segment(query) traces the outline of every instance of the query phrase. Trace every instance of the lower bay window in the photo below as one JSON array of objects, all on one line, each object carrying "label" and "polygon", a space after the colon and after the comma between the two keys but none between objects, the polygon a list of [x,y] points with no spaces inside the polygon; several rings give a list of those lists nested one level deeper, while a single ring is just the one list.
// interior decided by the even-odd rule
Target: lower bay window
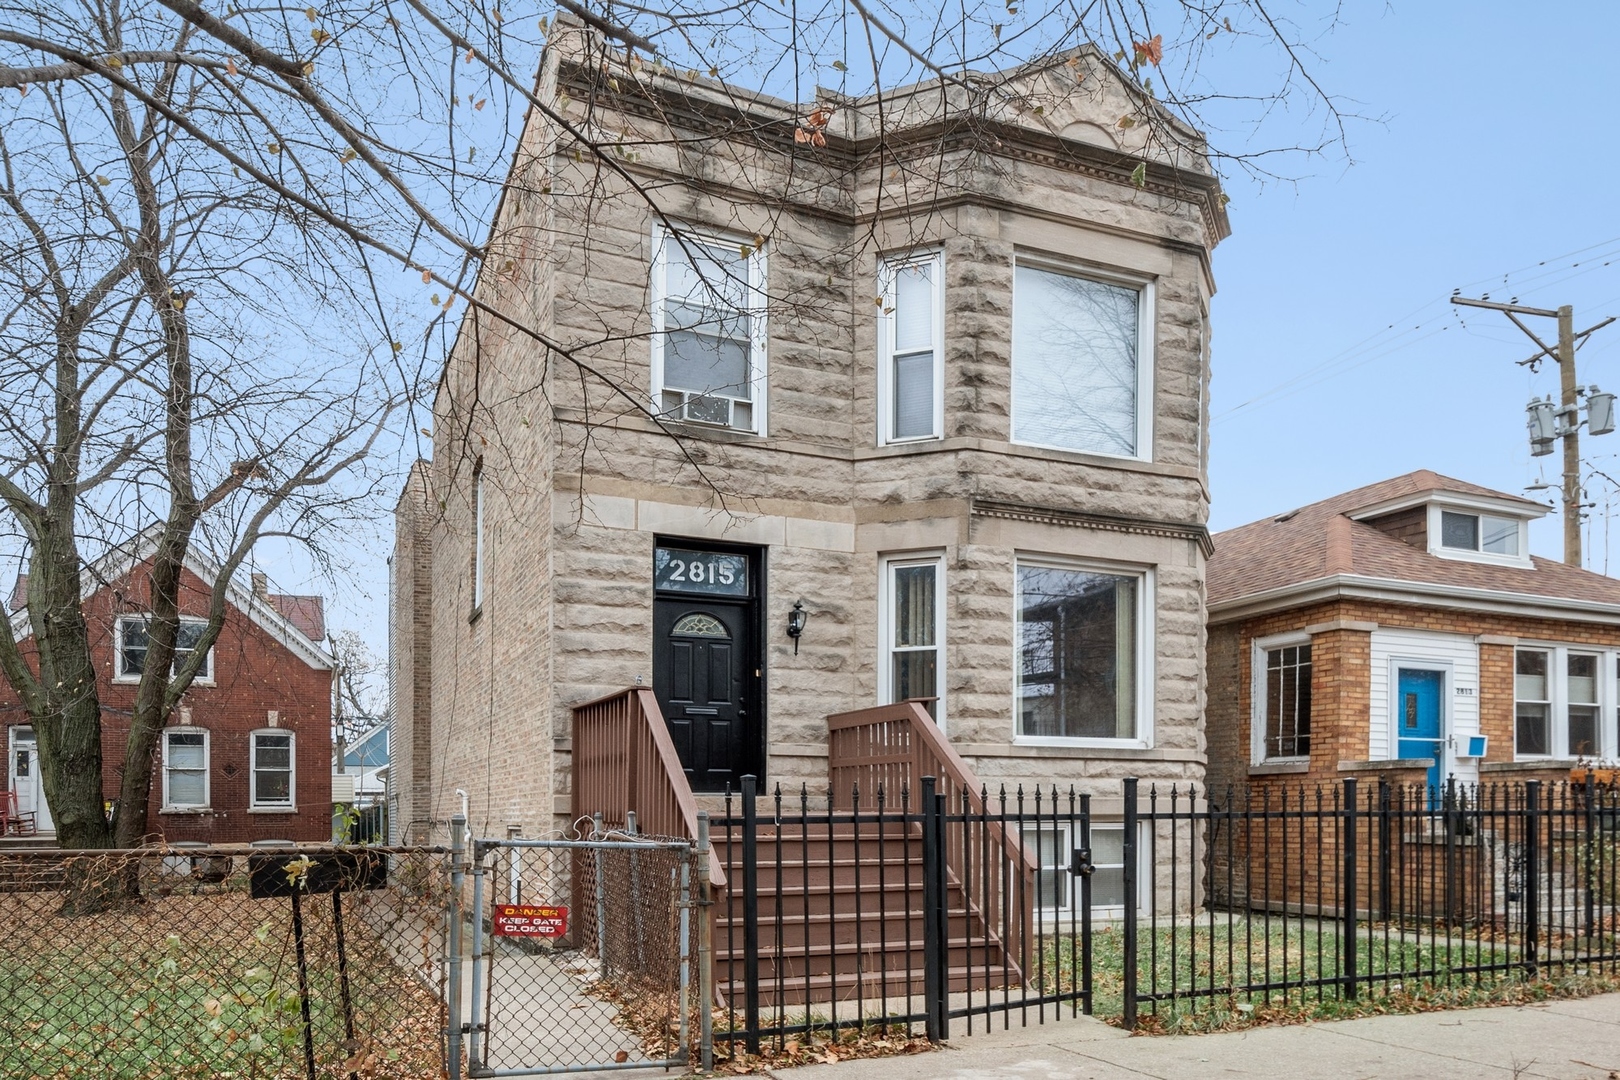
[{"label": "lower bay window", "polygon": [[1612,683],[1604,675],[1613,670],[1614,661],[1606,662],[1604,658],[1615,654],[1583,650],[1573,646],[1520,647],[1515,654],[1514,751],[1517,758],[1605,757],[1616,753]]},{"label": "lower bay window", "polygon": [[1146,746],[1152,736],[1142,704],[1148,699],[1145,669],[1148,657],[1151,575],[1144,571],[1131,572],[1020,558],[1016,566],[1016,654],[1015,681],[1016,735],[1020,741]]}]

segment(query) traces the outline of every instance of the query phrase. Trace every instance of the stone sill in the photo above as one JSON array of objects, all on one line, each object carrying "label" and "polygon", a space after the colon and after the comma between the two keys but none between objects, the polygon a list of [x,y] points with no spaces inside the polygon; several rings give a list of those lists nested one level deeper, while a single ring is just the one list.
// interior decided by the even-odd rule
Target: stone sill
[{"label": "stone sill", "polygon": [[1307,759],[1298,761],[1271,761],[1251,765],[1248,770],[1248,775],[1253,776],[1290,775],[1307,773],[1310,768],[1310,763]]},{"label": "stone sill", "polygon": [[1392,770],[1407,770],[1420,769],[1427,770],[1433,763],[1433,758],[1421,758],[1417,759],[1394,759],[1367,761],[1340,761],[1337,765],[1337,772],[1378,772]]},{"label": "stone sill", "polygon": [[1510,762],[1492,762],[1482,763],[1479,767],[1481,774],[1489,773],[1493,774],[1531,772],[1566,771],[1575,768],[1579,762],[1575,759],[1542,758],[1544,759],[1529,759]]}]

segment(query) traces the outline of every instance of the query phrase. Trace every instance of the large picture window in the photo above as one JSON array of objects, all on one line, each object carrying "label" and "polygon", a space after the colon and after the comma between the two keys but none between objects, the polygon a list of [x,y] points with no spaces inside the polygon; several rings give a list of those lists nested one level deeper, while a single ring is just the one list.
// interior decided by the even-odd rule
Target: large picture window
[{"label": "large picture window", "polygon": [[[148,624],[146,616],[127,616],[119,618],[117,625],[118,645],[116,652],[117,669],[114,677],[134,681],[143,674],[150,645]],[[175,649],[171,671],[177,671],[187,662],[200,641],[206,626],[203,620],[182,619],[177,630]],[[212,648],[197,669],[196,681],[206,683],[212,680]]]},{"label": "large picture window", "polygon": [[937,253],[884,262],[880,271],[883,304],[877,336],[880,344],[879,442],[888,443],[941,437],[943,416],[942,369],[941,255]]},{"label": "large picture window", "polygon": [[886,598],[881,629],[885,654],[883,695],[888,702],[919,700],[938,723],[943,720],[943,641],[944,637],[943,600],[943,560],[938,556],[892,558],[885,561]]},{"label": "large picture window", "polygon": [[163,808],[179,810],[204,809],[209,807],[209,734],[206,729],[191,727],[166,728],[163,733]]},{"label": "large picture window", "polygon": [[1144,575],[1047,565],[1020,561],[1017,566],[1017,671],[1016,688],[1019,737],[1097,740],[1141,740],[1146,736],[1139,718],[1140,638],[1146,580]]},{"label": "large picture window", "polygon": [[1012,440],[1017,443],[1143,459],[1150,458],[1151,335],[1143,329],[1150,321],[1152,287],[1097,279],[1021,261],[1015,271],[1012,347]]},{"label": "large picture window", "polygon": [[749,431],[764,432],[764,255],[757,247],[686,233],[677,235],[661,230],[655,236],[655,257],[652,276],[652,360],[654,411],[665,417]]}]

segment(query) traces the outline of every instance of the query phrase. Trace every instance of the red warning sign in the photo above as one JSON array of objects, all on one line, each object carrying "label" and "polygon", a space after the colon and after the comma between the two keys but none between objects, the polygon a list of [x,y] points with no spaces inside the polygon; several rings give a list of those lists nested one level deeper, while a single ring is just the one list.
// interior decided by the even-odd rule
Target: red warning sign
[{"label": "red warning sign", "polygon": [[559,905],[538,905],[498,904],[494,906],[493,923],[493,934],[503,936],[532,936],[555,938],[563,936],[567,929],[568,907]]}]

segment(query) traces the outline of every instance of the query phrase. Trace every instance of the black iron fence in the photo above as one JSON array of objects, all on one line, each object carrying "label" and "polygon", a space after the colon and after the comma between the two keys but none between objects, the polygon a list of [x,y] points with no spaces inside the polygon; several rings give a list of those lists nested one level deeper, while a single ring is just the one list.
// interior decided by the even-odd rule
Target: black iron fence
[{"label": "black iron fence", "polygon": [[0,850],[0,1061],[0,1076],[115,1078],[249,1076],[265,1078],[414,1077],[441,1075],[444,1065],[444,973],[449,857],[438,849],[330,848],[262,849],[214,847],[88,852]]},{"label": "black iron fence", "polygon": [[[1118,925],[1119,1015],[1126,1027],[1135,1027],[1144,1012],[1167,1026],[1199,1012],[1309,1007],[1312,1003],[1449,991],[1488,991],[1507,982],[1620,973],[1620,792],[1590,783],[1446,784],[1439,789],[1347,780],[1332,786],[1257,786],[1213,795],[1187,788],[1147,789],[1125,780],[1123,826],[1125,899]],[[1115,946],[1099,937],[1099,963]]]}]

